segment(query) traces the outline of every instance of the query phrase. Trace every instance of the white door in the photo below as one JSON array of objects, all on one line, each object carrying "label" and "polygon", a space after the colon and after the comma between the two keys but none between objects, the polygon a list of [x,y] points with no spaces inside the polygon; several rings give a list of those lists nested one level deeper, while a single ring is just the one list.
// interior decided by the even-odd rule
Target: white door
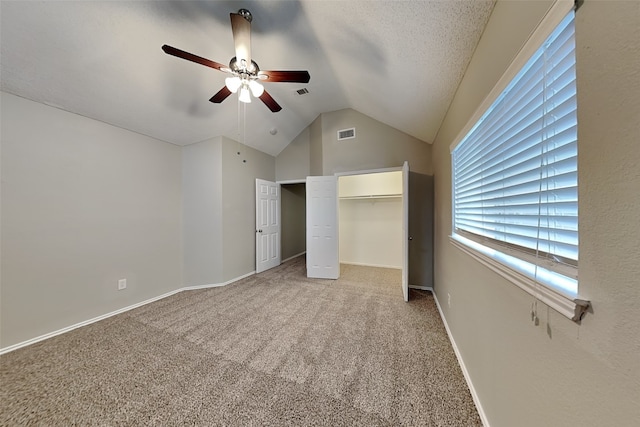
[{"label": "white door", "polygon": [[403,205],[403,219],[402,223],[403,243],[403,254],[402,277],[402,289],[405,302],[408,301],[409,292],[408,291],[408,269],[409,247],[409,236],[408,232],[409,226],[409,167],[408,162],[405,161],[403,165],[403,191],[402,195]]},{"label": "white door", "polygon": [[340,273],[339,256],[337,196],[337,176],[320,176],[318,177],[307,177],[306,188],[307,200],[306,204],[307,226],[307,277],[314,278],[337,279]]},{"label": "white door", "polygon": [[281,260],[280,247],[280,188],[279,184],[259,179],[256,179],[256,272],[258,273],[280,265]]}]

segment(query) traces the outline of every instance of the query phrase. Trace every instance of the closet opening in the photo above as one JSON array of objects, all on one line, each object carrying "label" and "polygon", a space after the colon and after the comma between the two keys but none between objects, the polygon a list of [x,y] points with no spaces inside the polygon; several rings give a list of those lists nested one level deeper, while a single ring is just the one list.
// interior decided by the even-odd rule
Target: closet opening
[{"label": "closet opening", "polygon": [[[408,300],[408,288],[432,290],[433,286],[433,176],[409,171],[407,163],[401,168],[393,168],[335,174],[335,181],[337,200],[335,219],[338,227],[335,264],[346,264],[396,269],[401,271],[403,296]],[[309,257],[307,243],[307,196],[309,192],[307,180],[279,182],[281,189],[281,252],[283,261],[305,254]]]},{"label": "closet opening", "polygon": [[403,263],[403,170],[393,170],[389,171],[365,173],[338,176],[339,220],[339,264],[347,264],[395,269],[402,270]]}]

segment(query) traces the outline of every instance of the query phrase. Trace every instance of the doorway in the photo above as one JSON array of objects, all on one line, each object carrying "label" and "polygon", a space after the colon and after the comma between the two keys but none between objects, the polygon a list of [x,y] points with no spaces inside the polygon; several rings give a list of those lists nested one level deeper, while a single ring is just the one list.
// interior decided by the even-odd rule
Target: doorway
[{"label": "doorway", "polygon": [[281,221],[282,225],[281,236],[281,246],[282,262],[295,258],[306,253],[306,186],[305,182],[296,182],[294,183],[281,183]]}]

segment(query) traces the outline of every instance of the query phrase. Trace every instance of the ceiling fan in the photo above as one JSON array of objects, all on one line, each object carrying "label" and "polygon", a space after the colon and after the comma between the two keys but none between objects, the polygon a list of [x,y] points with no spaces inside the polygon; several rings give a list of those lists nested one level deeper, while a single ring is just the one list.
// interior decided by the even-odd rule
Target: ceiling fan
[{"label": "ceiling fan", "polygon": [[263,87],[260,81],[273,82],[308,83],[310,79],[309,71],[267,71],[261,70],[256,62],[251,59],[251,28],[252,14],[246,9],[241,9],[236,13],[230,13],[231,23],[236,56],[231,59],[228,67],[222,64],[187,52],[168,45],[163,45],[162,49],[165,53],[231,74],[233,75],[225,79],[225,86],[209,100],[214,103],[220,103],[233,93],[239,92],[239,101],[247,103],[251,102],[251,94],[259,99],[273,112],[279,112],[282,108]]}]

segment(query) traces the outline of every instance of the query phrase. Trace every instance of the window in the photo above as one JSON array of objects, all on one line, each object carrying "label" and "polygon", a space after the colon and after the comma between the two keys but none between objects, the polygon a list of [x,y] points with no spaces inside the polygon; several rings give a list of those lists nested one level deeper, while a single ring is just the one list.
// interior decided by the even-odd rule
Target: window
[{"label": "window", "polygon": [[577,297],[578,235],[577,131],[575,62],[574,12],[564,13],[561,21],[542,44],[538,44],[535,51],[529,47],[530,53],[525,64],[512,72],[516,74],[452,150],[453,189],[453,241],[471,255],[482,257],[493,266],[499,264],[504,276],[517,277],[520,285],[531,293],[547,295],[561,305],[572,306],[567,300]]}]

